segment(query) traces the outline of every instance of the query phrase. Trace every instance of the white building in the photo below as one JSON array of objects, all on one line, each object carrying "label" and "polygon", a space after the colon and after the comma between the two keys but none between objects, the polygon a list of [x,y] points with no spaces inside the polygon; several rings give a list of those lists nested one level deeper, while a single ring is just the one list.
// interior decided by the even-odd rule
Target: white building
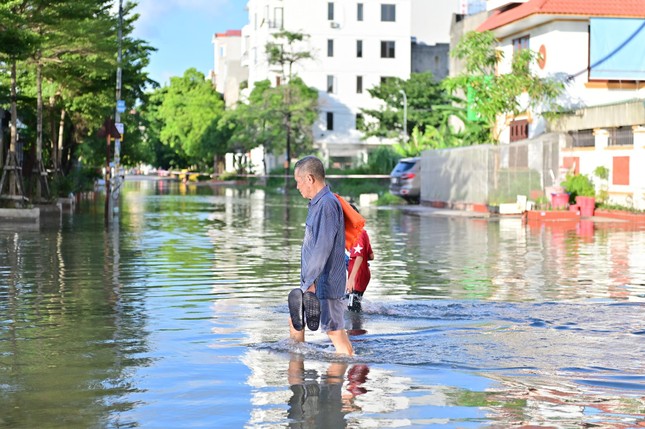
[{"label": "white building", "polygon": [[228,30],[223,33],[216,33],[213,35],[212,42],[214,46],[214,67],[211,74],[217,91],[223,94],[226,105],[228,107],[234,106],[239,99],[240,91],[240,86],[243,82],[248,80],[248,69],[241,66],[241,61],[242,51],[241,47],[242,39],[240,30]]},{"label": "white building", "polygon": [[645,163],[645,36],[645,0],[611,0],[599,1],[577,0],[488,0],[490,16],[478,27],[479,31],[492,31],[499,42],[499,48],[504,54],[504,61],[498,69],[499,73],[510,73],[513,53],[518,49],[528,48],[542,54],[535,71],[541,77],[556,77],[566,83],[565,92],[559,103],[571,112],[549,123],[540,116],[540,112],[526,112],[514,117],[510,115],[500,121],[503,130],[501,141],[506,142],[534,137],[549,130],[563,133],[560,144],[560,164],[562,172],[571,171],[588,175],[593,178],[597,167],[605,167],[610,172],[605,184],[611,201],[645,210],[645,171],[640,170]]},{"label": "white building", "polygon": [[[589,2],[585,0],[514,0],[489,0],[488,5],[491,16],[478,27],[479,31],[491,30],[497,38],[504,59],[499,68],[499,73],[509,73],[514,52],[519,49],[528,48],[541,54],[542,58],[535,72],[540,76],[555,78],[566,83],[566,91],[559,104],[570,109],[610,104],[645,98],[645,56],[643,46],[645,31],[642,27],[645,16],[645,0],[609,0],[602,2]],[[534,136],[543,133],[547,123],[538,117],[539,112],[527,112],[515,118],[507,117],[505,123],[509,125],[502,131],[501,140],[506,142]]]},{"label": "white building", "polygon": [[314,58],[296,65],[295,74],[299,75],[307,84],[319,90],[320,117],[314,126],[314,145],[331,164],[343,165],[366,161],[369,150],[384,142],[377,139],[362,140],[362,132],[357,130],[357,122],[361,121],[360,108],[378,108],[378,100],[372,99],[367,90],[389,77],[409,78],[411,65],[411,0],[391,0],[387,3],[380,0],[366,0],[359,2],[316,0],[250,0],[247,5],[249,16],[249,24],[243,28],[243,64],[249,68],[249,88],[257,81],[268,79],[274,84],[279,84],[281,71],[269,66],[265,52],[267,42],[273,41],[272,35],[281,29],[308,34],[310,38],[302,48],[310,51]]}]

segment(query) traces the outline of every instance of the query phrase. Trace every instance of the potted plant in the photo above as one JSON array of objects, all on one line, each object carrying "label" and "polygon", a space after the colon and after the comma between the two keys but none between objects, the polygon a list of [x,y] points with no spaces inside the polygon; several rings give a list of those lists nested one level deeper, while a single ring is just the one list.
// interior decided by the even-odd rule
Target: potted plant
[{"label": "potted plant", "polygon": [[567,174],[566,178],[561,184],[569,194],[571,202],[577,204],[580,208],[580,212],[581,216],[593,216],[595,205],[595,188],[592,181],[587,175],[581,174]]}]

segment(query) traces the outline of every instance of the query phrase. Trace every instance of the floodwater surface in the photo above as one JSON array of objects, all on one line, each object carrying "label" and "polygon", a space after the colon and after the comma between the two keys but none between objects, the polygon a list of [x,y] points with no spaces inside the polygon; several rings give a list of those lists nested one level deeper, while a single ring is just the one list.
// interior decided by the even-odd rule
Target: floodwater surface
[{"label": "floodwater surface", "polygon": [[189,186],[167,181],[126,181],[118,221],[107,229],[103,224],[102,201],[83,201],[75,213],[65,213],[36,227],[0,226],[0,428],[360,428],[411,427],[436,428],[584,427],[625,428],[645,426],[645,230],[632,224],[590,222],[527,224],[516,218],[497,220],[429,215],[427,210],[406,211],[399,208],[362,208],[376,257],[361,314],[346,313],[346,321],[357,356],[338,358],[324,333],[306,332],[308,343],[297,345],[288,340],[286,295],[298,285],[300,252],[307,203],[297,194],[242,187]]}]

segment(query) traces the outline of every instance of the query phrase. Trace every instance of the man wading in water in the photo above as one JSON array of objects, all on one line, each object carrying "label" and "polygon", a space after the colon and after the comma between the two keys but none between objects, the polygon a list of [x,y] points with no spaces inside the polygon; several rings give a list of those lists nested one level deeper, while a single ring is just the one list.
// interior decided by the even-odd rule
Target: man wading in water
[{"label": "man wading in water", "polygon": [[345,294],[346,279],[345,268],[345,230],[343,210],[338,200],[326,184],[324,167],[321,161],[313,156],[306,156],[295,164],[294,175],[298,189],[302,196],[310,200],[301,253],[301,272],[300,287],[290,291],[288,300],[290,313],[290,337],[295,341],[304,342],[304,332],[305,322],[309,329],[315,331],[320,324],[331,340],[338,354],[353,355],[353,349],[344,326],[344,312],[345,306],[342,300]]}]

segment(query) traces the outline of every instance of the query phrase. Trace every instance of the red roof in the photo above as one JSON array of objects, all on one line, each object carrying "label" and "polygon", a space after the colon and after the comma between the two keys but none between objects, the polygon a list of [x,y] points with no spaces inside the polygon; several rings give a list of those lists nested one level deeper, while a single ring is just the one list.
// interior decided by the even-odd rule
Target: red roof
[{"label": "red roof", "polygon": [[509,10],[503,12],[495,11],[478,27],[477,31],[483,31],[495,29],[535,14],[554,15],[566,15],[591,16],[645,18],[645,0],[529,0],[529,1]]},{"label": "red roof", "polygon": [[216,32],[215,37],[226,37],[241,36],[241,30],[228,30],[224,33],[217,33]]}]

